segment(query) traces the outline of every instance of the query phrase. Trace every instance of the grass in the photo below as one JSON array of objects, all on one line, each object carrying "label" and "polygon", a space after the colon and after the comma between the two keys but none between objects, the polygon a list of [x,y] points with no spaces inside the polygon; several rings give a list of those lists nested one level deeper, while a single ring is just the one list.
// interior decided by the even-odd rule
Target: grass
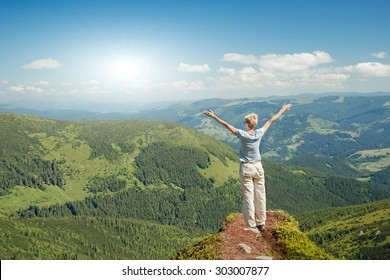
[{"label": "grass", "polygon": [[222,237],[218,234],[213,234],[201,240],[195,244],[185,249],[178,252],[172,259],[179,260],[219,260],[219,255],[218,251],[222,244]]},{"label": "grass", "polygon": [[378,201],[366,204],[313,211],[315,212],[308,212],[299,216],[302,226],[309,238],[333,255],[341,258],[352,259],[390,259],[390,216],[389,199]]},{"label": "grass", "polygon": [[307,132],[315,132],[319,134],[332,134],[338,131],[337,127],[339,126],[337,123],[317,117],[311,115],[307,117],[307,121],[310,125],[310,126],[307,130]]},{"label": "grass", "polygon": [[10,195],[0,196],[0,214],[5,216],[16,211],[20,209],[24,209],[33,204],[39,206],[46,206],[54,204],[61,204],[73,199],[64,192],[64,191],[59,188],[55,186],[46,185],[46,189],[47,190],[43,191],[39,189],[31,188],[27,188],[18,186],[13,189]]},{"label": "grass", "polygon": [[356,164],[360,170],[367,170],[371,172],[376,172],[380,171],[389,166],[390,166],[390,148],[385,148],[381,149],[365,150],[358,151],[349,157],[356,162]]},{"label": "grass", "polygon": [[210,178],[214,178],[215,182],[215,186],[220,186],[224,184],[229,178],[234,177],[238,177],[239,168],[239,164],[230,160],[227,160],[227,164],[225,165],[216,157],[212,155],[210,155],[211,163],[208,168],[204,169],[202,169],[198,168],[198,171],[204,176],[209,179]]},{"label": "grass", "polygon": [[276,211],[278,218],[279,222],[276,227],[276,231],[278,242],[284,249],[285,259],[292,260],[324,260],[335,259],[333,257],[320,248],[313,242],[303,233],[298,229],[297,223],[294,218],[289,215],[283,211]]},{"label": "grass", "polygon": [[[389,252],[386,248],[390,247],[390,209],[384,205],[384,209],[368,209],[363,213],[351,211],[345,214],[333,215],[333,218],[320,225],[316,226],[305,232],[312,240],[317,242],[323,248],[334,255],[349,259],[388,259],[390,256]],[[383,248],[383,252],[379,253]],[[376,249],[378,253],[374,253]]]}]

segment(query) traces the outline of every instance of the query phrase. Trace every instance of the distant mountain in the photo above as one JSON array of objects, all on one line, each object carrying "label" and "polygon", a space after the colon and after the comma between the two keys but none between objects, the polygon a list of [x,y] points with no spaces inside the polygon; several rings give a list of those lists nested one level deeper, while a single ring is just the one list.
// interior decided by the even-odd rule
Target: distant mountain
[{"label": "distant mountain", "polygon": [[[34,116],[0,113],[0,227],[8,241],[0,244],[0,255],[2,259],[17,258],[82,258],[136,259],[169,258],[169,254],[192,243],[200,237],[217,230],[226,216],[241,209],[241,195],[238,178],[238,156],[235,150],[209,136],[175,123],[143,120],[99,121],[78,122],[53,120]],[[294,214],[326,207],[343,206],[374,201],[390,197],[390,190],[383,186],[347,178],[325,176],[310,170],[290,167],[264,160],[267,177],[268,205],[270,209],[284,209]],[[58,239],[51,252],[46,250],[48,242],[54,237]],[[115,238],[110,242],[102,242],[111,238]],[[91,229],[94,234],[87,234]],[[120,246],[127,246],[125,251]]]},{"label": "distant mountain", "polygon": [[20,114],[24,114],[43,117],[52,119],[65,120],[75,120],[79,121],[90,120],[119,120],[129,118],[126,114],[112,112],[110,113],[102,113],[90,111],[82,110],[69,110],[71,109],[66,110],[62,109],[58,110],[38,110],[21,107],[17,107],[4,104],[0,104],[0,112],[9,113]]},{"label": "distant mountain", "polygon": [[[189,104],[206,101],[207,102],[213,100],[228,100],[232,101],[237,100],[249,100],[257,102],[257,101],[270,100],[296,100],[300,99],[313,100],[320,98],[332,96],[355,97],[389,96],[390,92],[370,92],[366,93],[348,92],[328,92],[324,93],[306,93],[284,96],[273,96],[249,98],[227,99],[216,98],[200,100],[173,100],[155,101],[151,100],[147,101],[136,101],[112,100],[108,101],[98,100],[88,100],[76,99],[62,100],[48,99],[47,97],[37,98],[15,99],[0,99],[0,112],[6,112],[5,110],[11,108],[16,111],[12,113],[22,113],[16,110],[25,110],[27,109],[45,114],[46,111],[76,111],[100,113],[119,113],[125,115],[153,109],[159,107],[167,107],[176,104]],[[209,105],[215,106],[211,102]],[[57,119],[62,119],[61,117],[57,117]],[[91,115],[91,120],[93,119]]]}]

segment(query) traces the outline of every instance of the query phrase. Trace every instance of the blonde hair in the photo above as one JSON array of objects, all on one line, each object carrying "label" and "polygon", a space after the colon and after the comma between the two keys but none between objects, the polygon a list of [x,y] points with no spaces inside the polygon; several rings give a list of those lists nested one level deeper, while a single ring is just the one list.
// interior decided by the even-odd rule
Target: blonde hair
[{"label": "blonde hair", "polygon": [[245,121],[251,129],[255,127],[258,123],[258,115],[254,113],[252,113],[247,115],[246,115],[244,119]]}]

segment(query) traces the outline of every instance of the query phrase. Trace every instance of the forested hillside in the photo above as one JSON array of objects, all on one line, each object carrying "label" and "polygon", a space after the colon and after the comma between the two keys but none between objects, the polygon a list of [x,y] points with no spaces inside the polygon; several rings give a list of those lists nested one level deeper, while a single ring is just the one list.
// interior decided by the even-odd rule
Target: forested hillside
[{"label": "forested hillside", "polygon": [[[1,232],[0,255],[3,259],[16,258],[73,259],[137,259],[170,258],[172,254],[203,236],[217,230],[227,215],[241,210],[241,194],[238,178],[238,152],[211,137],[174,123],[136,120],[75,122],[52,120],[24,115],[0,114],[1,159],[0,166],[1,193],[0,198],[0,225]],[[284,209],[294,215],[302,212],[326,207],[343,206],[374,201],[390,197],[390,190],[384,186],[340,177],[330,177],[305,169],[289,167],[265,160],[264,164],[267,180],[268,208]],[[49,245],[54,236],[58,242]]]},{"label": "forested hillside", "polygon": [[297,218],[300,222],[300,227],[308,236],[312,240],[332,254],[339,257],[343,257],[349,259],[377,259],[390,260],[390,199],[374,202],[360,205],[319,210],[298,214]]}]

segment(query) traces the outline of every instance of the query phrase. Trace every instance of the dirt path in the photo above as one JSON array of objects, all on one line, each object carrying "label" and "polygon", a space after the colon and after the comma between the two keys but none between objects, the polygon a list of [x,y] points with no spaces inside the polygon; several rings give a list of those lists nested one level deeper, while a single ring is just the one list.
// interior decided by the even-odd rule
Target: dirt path
[{"label": "dirt path", "polygon": [[224,228],[220,233],[222,239],[223,245],[220,251],[220,258],[226,260],[245,260],[268,259],[282,259],[281,247],[277,243],[276,239],[275,226],[277,219],[276,213],[268,210],[267,215],[266,229],[259,234],[249,231],[244,230],[245,226],[242,214],[237,214],[233,221],[226,224]]}]

